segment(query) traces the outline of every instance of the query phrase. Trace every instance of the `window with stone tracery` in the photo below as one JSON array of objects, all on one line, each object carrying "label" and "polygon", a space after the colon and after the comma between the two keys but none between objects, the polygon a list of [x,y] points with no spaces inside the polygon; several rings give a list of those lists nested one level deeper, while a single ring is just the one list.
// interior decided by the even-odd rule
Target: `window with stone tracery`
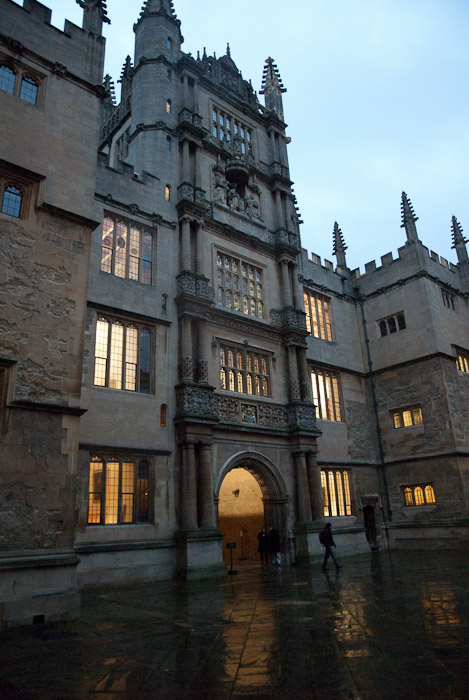
[{"label": "window with stone tracery", "polygon": [[340,401],[340,397],[339,376],[332,371],[315,368],[311,368],[311,376],[313,399],[316,409],[316,417],[319,419],[338,422],[342,422],[342,417]]},{"label": "window with stone tracery", "polygon": [[436,503],[434,489],[432,484],[419,484],[417,485],[407,486],[403,488],[405,506],[411,506],[432,505]]},{"label": "window with stone tracery", "polygon": [[262,269],[235,257],[218,252],[217,257],[217,302],[219,306],[241,312],[247,315],[264,319],[263,282]]},{"label": "window with stone tracery", "polygon": [[333,341],[332,333],[330,307],[330,298],[317,293],[306,290],[304,292],[304,301],[306,316],[306,321],[307,329],[312,336],[331,342]]},{"label": "window with stone tracery", "polygon": [[466,351],[458,349],[457,352],[457,358],[456,365],[459,370],[465,373],[469,373],[469,353]]},{"label": "window with stone tracery", "polygon": [[110,213],[104,217],[102,232],[101,255],[101,271],[123,278],[134,280],[148,285],[152,285],[153,233],[140,224],[128,220]]},{"label": "window with stone tracery", "polygon": [[231,145],[236,139],[240,145],[240,150],[243,155],[252,154],[252,130],[227,113],[216,108],[212,109],[212,136],[221,142],[225,142]]},{"label": "window with stone tracery", "polygon": [[270,396],[270,383],[269,360],[268,356],[240,347],[220,345],[220,385],[222,389],[234,392],[267,397]]},{"label": "window with stone tracery", "polygon": [[151,339],[152,335],[150,330],[137,324],[104,317],[97,319],[95,349],[94,385],[114,389],[131,391],[148,394],[151,390]]},{"label": "window with stone tracery", "polygon": [[352,511],[350,481],[350,475],[348,470],[332,469],[321,470],[321,483],[323,495],[324,509],[324,517],[348,516],[352,515]]},{"label": "window with stone tracery", "polygon": [[111,458],[95,457],[90,461],[88,507],[88,525],[116,525],[149,522],[149,464],[145,461],[136,461],[130,458],[109,457]]}]

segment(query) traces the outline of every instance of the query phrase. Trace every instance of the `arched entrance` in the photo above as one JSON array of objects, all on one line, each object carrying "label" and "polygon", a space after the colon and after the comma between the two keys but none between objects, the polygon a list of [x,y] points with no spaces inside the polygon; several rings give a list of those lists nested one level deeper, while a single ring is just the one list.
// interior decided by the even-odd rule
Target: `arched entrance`
[{"label": "arched entrance", "polygon": [[287,548],[286,525],[286,507],[287,499],[283,480],[273,464],[262,455],[250,452],[251,453],[240,453],[229,460],[221,470],[217,486],[218,500],[218,527],[223,534],[223,556],[225,563],[229,563],[230,554],[226,547],[227,542],[236,542],[236,549],[233,553],[234,561],[259,562],[257,534],[262,527],[270,528],[274,527],[280,532],[283,559]]}]

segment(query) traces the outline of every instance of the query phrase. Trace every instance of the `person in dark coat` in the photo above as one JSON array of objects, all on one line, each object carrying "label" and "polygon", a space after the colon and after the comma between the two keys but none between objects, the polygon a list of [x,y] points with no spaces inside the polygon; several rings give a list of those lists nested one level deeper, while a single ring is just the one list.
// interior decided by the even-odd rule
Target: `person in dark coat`
[{"label": "person in dark coat", "polygon": [[343,568],[338,562],[331,548],[336,546],[333,540],[331,529],[331,523],[327,523],[324,529],[320,532],[319,537],[320,543],[324,546],[325,552],[322,568],[323,571],[327,569],[327,563],[329,556],[331,556],[337,569]]},{"label": "person in dark coat", "polygon": [[281,561],[280,556],[280,535],[277,529],[272,527],[269,533],[269,546],[270,552],[272,556],[272,564],[280,565]]},{"label": "person in dark coat", "polygon": [[261,563],[266,565],[268,564],[269,544],[269,538],[265,528],[261,528],[263,529],[258,533],[258,553],[260,553],[261,559]]}]

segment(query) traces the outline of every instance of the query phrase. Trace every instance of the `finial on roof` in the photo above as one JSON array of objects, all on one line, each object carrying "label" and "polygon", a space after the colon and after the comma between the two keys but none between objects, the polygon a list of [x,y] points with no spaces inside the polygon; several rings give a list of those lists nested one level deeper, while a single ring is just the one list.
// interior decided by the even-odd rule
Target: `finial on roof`
[{"label": "finial on roof", "polygon": [[346,263],[346,259],[345,252],[347,250],[347,246],[344,240],[343,234],[337,222],[334,222],[333,235],[333,253],[336,257],[337,261],[337,266],[343,268],[347,267]]},{"label": "finial on roof", "polygon": [[133,68],[130,56],[128,55],[124,63],[119,81],[122,85],[121,94],[121,99],[129,93],[130,91],[134,74],[134,68]]},{"label": "finial on roof", "polygon": [[467,239],[463,235],[463,230],[461,226],[454,215],[452,217],[452,235],[453,243],[452,248],[456,249],[457,254],[459,263],[466,262],[469,260],[468,255],[466,247]]},{"label": "finial on roof", "polygon": [[282,93],[286,93],[286,89],[283,84],[278,68],[273,59],[270,57],[266,60],[263,72],[262,85],[260,93],[265,95],[265,102],[266,108],[277,113],[277,114],[283,121],[283,110]]},{"label": "finial on roof", "polygon": [[402,192],[401,211],[402,217],[401,228],[405,228],[408,241],[417,241],[418,237],[415,222],[419,219],[415,214],[412,203],[405,192]]},{"label": "finial on roof", "polygon": [[98,36],[102,36],[102,26],[104,22],[110,24],[110,20],[107,14],[106,2],[103,0],[76,0],[77,4],[84,10],[82,28]]},{"label": "finial on roof", "polygon": [[226,55],[229,57],[231,57],[230,46],[228,42],[227,44]]},{"label": "finial on roof", "polygon": [[172,0],[145,0],[141,11],[140,16],[154,12],[161,12],[173,18],[173,19],[177,19]]},{"label": "finial on roof", "polygon": [[104,98],[102,104],[102,117],[104,122],[108,118],[113,111],[115,107],[116,102],[115,97],[115,88],[114,83],[110,75],[108,73],[104,78],[103,82],[104,94]]}]

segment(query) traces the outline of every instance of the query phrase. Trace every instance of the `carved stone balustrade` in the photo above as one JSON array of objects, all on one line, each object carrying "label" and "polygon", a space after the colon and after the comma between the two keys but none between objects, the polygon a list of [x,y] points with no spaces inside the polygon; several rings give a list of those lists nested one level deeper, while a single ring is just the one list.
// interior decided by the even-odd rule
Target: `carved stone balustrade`
[{"label": "carved stone balustrade", "polygon": [[215,398],[212,387],[205,387],[198,385],[180,385],[176,387],[176,416],[179,418],[198,418],[206,420],[217,421],[217,415]]},{"label": "carved stone balustrade", "polygon": [[280,310],[273,309],[270,313],[271,325],[281,330],[286,330],[299,331],[306,334],[307,333],[306,320],[306,314],[302,310],[290,308]]}]

